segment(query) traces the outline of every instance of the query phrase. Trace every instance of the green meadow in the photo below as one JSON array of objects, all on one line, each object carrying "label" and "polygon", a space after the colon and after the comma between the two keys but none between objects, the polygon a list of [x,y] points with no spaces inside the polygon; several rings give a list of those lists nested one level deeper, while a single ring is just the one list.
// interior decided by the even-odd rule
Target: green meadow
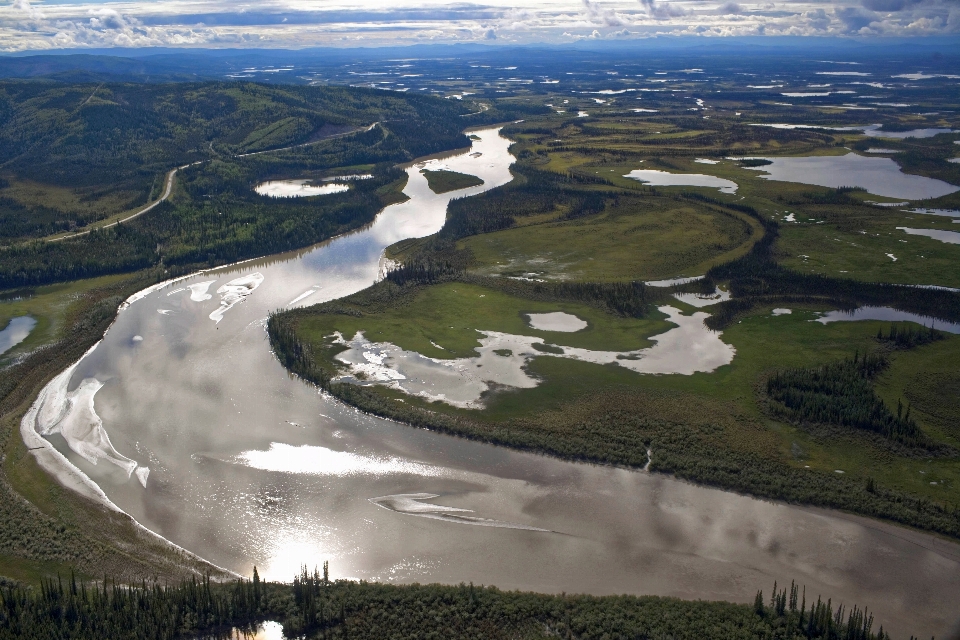
[{"label": "green meadow", "polygon": [[[579,121],[552,115],[507,127],[518,162],[515,182],[452,211],[447,227],[437,238],[403,242],[387,251],[405,264],[424,266],[422,281],[411,276],[289,316],[289,325],[327,376],[339,371],[333,332],[349,337],[361,330],[367,338],[440,359],[470,357],[482,329],[539,337],[546,343],[615,351],[641,348],[672,326],[656,308],[668,303],[687,314],[698,311],[662,291],[649,300],[642,319],[589,302],[529,296],[507,284],[511,278],[533,283],[618,283],[697,275],[747,257],[770,227],[778,230],[768,259],[793,273],[867,282],[960,286],[960,246],[904,233],[897,226],[951,230],[951,218],[916,214],[867,202],[876,198],[862,191],[771,181],[730,156],[843,154],[863,136],[742,127],[725,139],[715,121],[697,131],[676,120],[631,117],[586,106],[592,116]],[[769,497],[839,508],[957,535],[949,507],[960,503],[960,433],[956,429],[958,335],[915,348],[896,348],[876,337],[889,323],[871,321],[819,323],[817,314],[837,307],[815,291],[783,303],[761,303],[739,314],[722,331],[722,340],[736,349],[734,361],[709,373],[642,375],[615,364],[600,365],[542,354],[530,359],[525,369],[540,382],[533,389],[496,388],[484,396],[483,409],[462,409],[383,386],[326,383],[334,394],[369,411],[414,424],[565,457],[651,468],[694,480]],[[882,354],[888,364],[869,384],[888,411],[909,404],[929,448],[912,448],[875,433],[836,425],[792,422],[775,411],[766,392],[766,378],[787,368],[808,370],[867,353]],[[735,195],[704,187],[652,187],[623,176],[635,168],[714,175],[738,183]],[[587,320],[588,328],[575,333],[539,332],[527,325],[524,313],[563,311]],[[932,203],[910,205],[952,207],[956,195]],[[926,504],[939,505],[941,520],[923,512]],[[540,205],[510,204],[527,194]],[[500,216],[491,225],[482,221],[487,214]],[[772,315],[777,306],[792,313]]]}]

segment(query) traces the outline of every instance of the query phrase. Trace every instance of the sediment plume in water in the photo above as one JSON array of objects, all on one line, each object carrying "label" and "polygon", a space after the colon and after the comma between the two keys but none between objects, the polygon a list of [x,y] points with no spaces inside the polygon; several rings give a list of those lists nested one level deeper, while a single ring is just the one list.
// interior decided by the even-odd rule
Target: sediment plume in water
[{"label": "sediment plume in water", "polygon": [[388,510],[403,514],[467,525],[514,529],[551,533],[550,530],[531,526],[475,516],[467,515],[474,512],[473,510],[426,503],[421,501],[437,498],[439,494],[425,493],[391,495],[368,499],[370,502]]}]

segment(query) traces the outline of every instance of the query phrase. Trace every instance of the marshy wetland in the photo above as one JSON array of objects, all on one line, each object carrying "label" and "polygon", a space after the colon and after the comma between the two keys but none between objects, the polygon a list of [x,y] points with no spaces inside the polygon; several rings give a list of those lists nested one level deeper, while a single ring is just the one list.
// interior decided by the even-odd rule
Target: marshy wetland
[{"label": "marshy wetland", "polygon": [[[679,70],[622,81],[605,72],[577,79],[577,92],[476,96],[451,79],[460,101],[503,106],[502,124],[469,129],[458,151],[405,164],[363,163],[344,151],[333,168],[264,159],[245,182],[255,207],[282,207],[309,221],[313,208],[342,222],[340,236],[289,252],[255,258],[228,247],[267,230],[223,229],[217,202],[201,207],[198,247],[237,259],[167,274],[117,298],[121,310],[99,343],[47,383],[18,426],[19,466],[35,460],[62,483],[227,571],[285,581],[304,565],[329,561],[334,577],[391,583],[471,583],[551,593],[648,594],[751,603],[758,588],[795,579],[813,594],[868,607],[883,628],[897,635],[946,633],[960,592],[960,407],[956,401],[960,352],[960,252],[951,215],[960,205],[960,168],[948,162],[960,140],[953,117],[884,116],[884,127],[864,127],[849,113],[769,104],[782,93],[812,93],[799,83],[714,78],[716,97]],[[82,298],[94,285],[84,279],[75,284],[43,284],[0,304],[0,321],[36,322],[6,357],[28,355],[76,318],[54,303],[56,293]],[[182,193],[207,194],[219,168],[213,163],[185,171]],[[831,392],[811,393],[809,379],[823,380]],[[362,226],[360,213],[382,209]],[[465,103],[464,115],[487,112]]]}]

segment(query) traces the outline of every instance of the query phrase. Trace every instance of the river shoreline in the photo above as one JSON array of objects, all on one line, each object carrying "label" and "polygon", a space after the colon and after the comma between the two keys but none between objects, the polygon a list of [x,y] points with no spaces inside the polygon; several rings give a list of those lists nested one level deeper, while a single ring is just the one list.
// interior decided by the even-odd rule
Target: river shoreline
[{"label": "river shoreline", "polygon": [[[431,196],[415,166],[407,187],[416,197],[391,210],[400,221],[384,222],[384,212],[368,227],[295,253],[297,262],[274,255],[183,277],[180,282],[215,274],[227,280],[255,271],[264,275],[264,285],[215,325],[208,318],[210,308],[184,294],[153,287],[120,313],[101,345],[78,364],[75,382],[89,377],[103,382],[96,409],[118,451],[153,470],[145,487],[123,475],[65,454],[113,503],[157,534],[241,574],[257,563],[263,575],[287,578],[299,564],[329,557],[339,576],[384,581],[462,581],[466,579],[518,589],[596,593],[642,592],[698,598],[746,601],[769,576],[796,578],[828,593],[825,583],[877,565],[876,547],[893,548],[905,556],[895,564],[898,574],[921,562],[928,573],[896,587],[899,591],[941,575],[940,563],[957,561],[925,546],[922,559],[891,525],[878,528],[832,514],[734,494],[663,476],[609,467],[575,464],[413,429],[366,416],[287,376],[268,349],[249,346],[264,341],[263,315],[314,287],[323,300],[337,299],[379,278],[382,250],[400,238],[431,234],[443,224],[448,199],[471,191]],[[475,511],[475,516],[527,528],[481,527],[411,518],[371,503],[369,499],[397,495],[442,495],[441,508]],[[510,179],[506,141],[488,138],[481,158],[449,157],[460,171],[489,171],[488,189]],[[832,592],[873,607],[887,580],[876,574],[869,585],[847,583]],[[282,444],[304,460],[301,467],[277,467],[268,454]],[[949,596],[957,588],[944,578],[929,587]],[[810,546],[808,535],[834,542]],[[840,554],[840,539],[856,552]],[[598,566],[591,570],[578,563],[591,559]],[[309,465],[318,458],[332,461],[326,466]]]}]

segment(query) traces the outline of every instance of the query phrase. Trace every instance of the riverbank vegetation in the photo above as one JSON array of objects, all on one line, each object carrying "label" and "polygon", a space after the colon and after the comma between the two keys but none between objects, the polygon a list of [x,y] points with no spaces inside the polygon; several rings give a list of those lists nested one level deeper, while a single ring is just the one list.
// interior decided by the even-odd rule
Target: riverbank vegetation
[{"label": "riverbank vegetation", "polygon": [[171,585],[79,581],[74,577],[43,580],[36,588],[8,584],[0,588],[0,639],[69,637],[76,640],[125,639],[232,638],[237,634],[253,633],[264,620],[282,624],[285,637],[398,639],[415,638],[487,639],[572,637],[588,639],[637,637],[710,638],[717,640],[735,640],[770,637],[786,640],[889,640],[882,627],[874,629],[873,614],[854,605],[835,604],[794,584],[780,590],[775,583],[768,600],[761,589],[752,605],[647,596],[542,595],[464,584],[456,586],[426,585],[391,585],[328,579],[326,564],[323,573],[303,571],[288,584],[262,582],[254,569],[254,579],[217,583],[207,577]]},{"label": "riverbank vegetation", "polygon": [[[307,245],[368,222],[383,205],[403,199],[399,162],[468,145],[465,126],[521,120],[505,127],[517,159],[514,182],[476,197],[451,202],[446,227],[434,237],[400,243],[388,252],[402,263],[385,281],[353,297],[270,318],[271,346],[285,367],[363,410],[425,428],[576,460],[641,468],[755,496],[840,509],[960,538],[960,376],[960,339],[878,322],[816,322],[823,311],[867,304],[891,306],[954,322],[960,319],[960,295],[894,284],[960,286],[959,246],[903,233],[898,225],[953,231],[951,217],[912,213],[863,191],[763,180],[763,162],[727,159],[741,156],[839,155],[883,145],[903,170],[960,184],[953,135],[881,141],[850,131],[751,126],[789,121],[828,126],[862,125],[859,111],[774,104],[768,91],[743,87],[729,77],[716,80],[719,93],[694,109],[695,76],[672,79],[674,91],[608,92],[613,79],[602,70],[598,79],[578,78],[578,88],[605,98],[554,92],[547,84],[470,86],[450,77],[444,87],[477,92],[471,102],[352,87],[297,87],[218,82],[171,84],[0,82],[0,288],[0,321],[29,312],[39,324],[14,355],[23,359],[0,372],[0,573],[29,583],[75,567],[85,579],[114,574],[119,582],[87,584],[85,602],[66,581],[4,591],[5,610],[20,616],[22,637],[53,632],[102,638],[104,625],[122,634],[219,633],[267,619],[322,637],[399,637],[432,632],[441,637],[541,637],[566,633],[597,638],[633,630],[641,636],[876,638],[859,611],[801,598],[781,590],[749,607],[663,598],[540,596],[478,588],[334,583],[304,574],[291,586],[197,580],[166,588],[140,582],[157,576],[172,582],[216,569],[143,533],[128,519],[85,502],[39,469],[17,434],[20,419],[44,384],[96,343],[126,296],[172,274]],[[332,331],[357,332],[438,359],[473,356],[479,328],[540,337],[545,348],[525,369],[539,385],[522,391],[497,386],[483,397],[484,409],[462,409],[381,386],[343,383]],[[553,357],[548,345],[615,350],[645,348],[671,326],[657,307],[668,304],[688,315],[697,311],[673,293],[714,293],[718,286],[734,299],[704,308],[708,324],[737,352],[731,364],[691,375],[641,375],[620,367]],[[324,178],[372,173],[342,194],[303,199],[270,199],[253,191],[262,180]],[[952,85],[937,90],[897,88],[931,113],[876,112],[892,128],[960,125],[920,93],[953,101]],[[636,168],[708,175],[737,183],[735,195],[697,186],[648,186],[623,176]],[[588,321],[582,333],[543,332],[529,327],[527,313],[563,311]],[[179,166],[170,199],[131,222],[51,244],[51,236],[95,229],[133,213],[163,195],[165,174]],[[769,396],[769,379],[814,401],[792,407]],[[852,383],[853,398],[845,387],[810,393],[815,375]],[[702,275],[704,280],[672,288],[646,286],[643,281]],[[862,429],[846,420],[860,405],[875,409]],[[952,194],[920,205],[956,210],[960,195]],[[882,359],[885,364],[863,376],[858,363]]]},{"label": "riverbank vegetation", "polygon": [[[646,129],[678,131],[682,124],[592,117],[587,121],[528,121],[504,130],[516,140],[514,182],[476,197],[451,202],[446,225],[435,237],[401,243],[389,252],[403,264],[371,289],[341,300],[274,316],[268,325],[275,352],[287,367],[361,409],[409,424],[572,459],[640,467],[759,496],[846,510],[960,537],[960,464],[955,441],[927,418],[938,410],[882,391],[886,373],[928,349],[954,348],[957,337],[875,322],[813,323],[822,311],[869,305],[894,307],[947,321],[960,321],[960,294],[946,290],[896,286],[897,279],[866,283],[857,276],[789,267],[790,228],[782,202],[788,199],[799,220],[808,206],[822,219],[823,207],[868,212],[889,225],[904,214],[866,204],[858,191],[769,182],[735,162],[694,163],[704,139],[686,136],[658,137]],[[688,314],[696,311],[672,293],[712,294],[719,286],[733,297],[706,307],[706,323],[737,351],[731,364],[695,374],[640,375],[616,364],[603,365],[557,357],[543,349],[525,365],[538,386],[523,389],[495,386],[483,396],[482,409],[467,409],[405,393],[389,385],[341,380],[346,368],[335,356],[347,346],[331,340],[337,331],[348,340],[361,330],[366,338],[439,359],[471,357],[483,330],[543,337],[544,344],[612,351],[636,349],[665,323],[657,307],[668,304]],[[724,154],[742,144],[758,151],[775,142],[782,151],[836,153],[833,143],[846,135],[800,130],[741,129],[701,123],[712,130]],[[644,186],[622,176],[642,160],[670,172],[708,172],[740,184],[736,197],[705,188]],[[586,320],[589,328],[575,333],[539,332],[524,323],[523,312],[562,311]],[[600,283],[646,291],[629,310],[601,303]],[[644,287],[642,280],[706,274],[702,280],[672,287]],[[581,287],[579,300],[542,296],[543,290]],[[948,245],[944,259],[956,260]],[[827,228],[811,223],[803,230]]]}]

